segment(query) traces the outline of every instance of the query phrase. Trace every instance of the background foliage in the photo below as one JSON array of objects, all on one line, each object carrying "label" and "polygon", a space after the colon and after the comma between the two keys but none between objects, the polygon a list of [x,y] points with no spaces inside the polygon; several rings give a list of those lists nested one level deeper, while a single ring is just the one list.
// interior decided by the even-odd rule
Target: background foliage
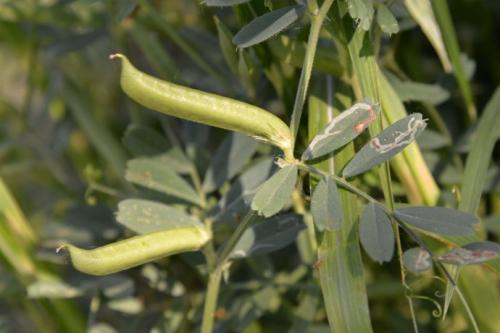
[{"label": "background foliage", "polygon": [[[250,21],[272,10],[296,5],[295,1],[256,1],[231,8],[208,7],[195,1],[106,1],[92,0],[58,1],[0,0],[0,121],[0,332],[191,332],[200,326],[207,277],[204,260],[199,254],[182,254],[107,277],[90,277],[73,270],[65,256],[54,252],[62,240],[89,248],[149,230],[133,221],[133,200],[148,200],[168,204],[177,210],[160,213],[160,223],[172,225],[181,220],[197,224],[196,216],[213,216],[216,244],[222,244],[237,226],[259,184],[275,171],[270,148],[250,138],[152,113],[129,100],[119,88],[119,67],[107,57],[117,51],[127,54],[139,68],[158,77],[257,104],[290,121],[310,26],[303,15],[276,37],[250,48],[236,49],[231,41],[250,46],[252,33],[237,32]],[[498,41],[500,2],[492,0],[456,0],[449,3],[453,26],[439,14],[443,1],[431,1],[444,40],[435,41],[418,1],[376,1],[362,0],[350,1],[349,14],[358,21],[357,34],[372,28],[374,42],[368,46],[377,54],[370,60],[352,57],[365,46],[351,38],[344,48],[332,41],[330,28],[322,29],[304,114],[326,99],[321,94],[328,80],[334,80],[336,109],[347,109],[359,94],[370,97],[370,82],[349,82],[349,72],[365,79],[377,63],[398,96],[383,96],[390,90],[381,88],[382,97],[403,102],[408,112],[421,112],[429,121],[429,127],[418,139],[422,155],[439,187],[418,183],[419,165],[407,178],[399,172],[391,182],[397,205],[409,202],[431,204],[437,199],[440,205],[479,214],[483,236],[498,242],[500,215],[498,149],[494,150],[500,121],[498,93],[485,109],[500,80],[500,51]],[[304,226],[311,216],[293,200],[282,204],[293,209],[270,220],[265,229],[256,226],[243,235],[234,252],[231,270],[220,290],[216,330],[220,332],[329,331],[313,255],[308,249],[313,239]],[[362,254],[372,323],[375,332],[411,330],[412,322],[405,291],[400,281],[397,259],[380,266]],[[414,312],[422,332],[460,332],[472,329],[460,301],[454,297],[446,319],[433,318],[434,299],[441,303],[447,288],[428,272],[422,277],[411,276]],[[463,268],[461,276],[462,289],[483,333],[500,331],[499,310],[497,261],[488,267]],[[374,171],[357,179],[357,185],[381,199],[384,186]],[[303,153],[314,131],[303,119],[296,150]],[[439,250],[438,242],[426,237],[426,245]],[[403,237],[404,248],[415,246],[412,240]],[[330,15],[327,20],[333,27],[340,22]],[[142,174],[146,168],[152,176],[146,183]],[[360,214],[362,206],[355,203],[350,209]],[[466,244],[464,238],[447,240],[456,244]],[[485,188],[466,190],[483,181]],[[286,11],[295,18],[296,9]],[[398,170],[398,159],[392,169]]]}]

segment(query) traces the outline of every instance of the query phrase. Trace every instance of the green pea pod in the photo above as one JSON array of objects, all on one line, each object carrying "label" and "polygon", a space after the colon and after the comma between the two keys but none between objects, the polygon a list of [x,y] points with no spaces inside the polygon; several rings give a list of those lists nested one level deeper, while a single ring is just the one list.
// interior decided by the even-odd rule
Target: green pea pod
[{"label": "green pea pod", "polygon": [[58,249],[67,248],[71,258],[72,263],[76,269],[84,273],[95,275],[105,275],[121,271],[130,268],[171,255],[179,253],[199,250],[210,239],[210,235],[204,228],[196,227],[186,227],[155,232],[137,236],[113,243],[91,250],[85,250],[69,244],[64,245]]},{"label": "green pea pod", "polygon": [[291,130],[283,121],[271,113],[256,106],[229,98],[189,88],[158,79],[142,72],[135,68],[123,54],[114,54],[109,57],[122,59],[121,86],[127,95],[138,103],[148,108],[173,116],[249,135],[255,138],[277,146],[284,151],[286,159],[293,159]]}]

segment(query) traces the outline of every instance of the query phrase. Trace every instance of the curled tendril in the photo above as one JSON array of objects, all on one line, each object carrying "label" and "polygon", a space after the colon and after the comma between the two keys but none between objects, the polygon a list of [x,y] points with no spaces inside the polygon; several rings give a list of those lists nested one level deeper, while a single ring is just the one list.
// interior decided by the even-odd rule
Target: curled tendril
[{"label": "curled tendril", "polygon": [[435,309],[431,312],[434,317],[437,318],[441,317],[443,313],[443,309],[440,303],[434,299],[430,297],[422,295],[407,295],[407,297],[409,297],[413,299],[417,299],[424,300],[431,302],[433,304],[434,304]]},{"label": "curled tendril", "polygon": [[442,291],[437,290],[434,292],[434,296],[436,296],[438,298],[442,298],[446,297],[446,294],[441,292]]}]

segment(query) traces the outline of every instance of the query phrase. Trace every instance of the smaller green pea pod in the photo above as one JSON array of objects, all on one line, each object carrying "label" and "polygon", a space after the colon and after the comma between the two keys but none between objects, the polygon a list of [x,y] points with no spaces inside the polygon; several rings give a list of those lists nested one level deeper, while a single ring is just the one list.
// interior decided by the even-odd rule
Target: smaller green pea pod
[{"label": "smaller green pea pod", "polygon": [[158,79],[140,71],[132,65],[128,58],[121,54],[114,54],[109,57],[122,59],[121,84],[122,88],[128,96],[138,103],[150,109],[169,115],[237,132],[243,133],[276,146],[283,150],[287,159],[293,158],[291,130],[281,119],[269,112],[253,105],[229,98],[201,91]]},{"label": "smaller green pea pod", "polygon": [[179,253],[199,250],[207,243],[210,238],[209,234],[204,228],[196,227],[188,227],[184,228],[172,229],[136,236],[100,247],[90,250],[85,250],[69,244],[65,244],[60,248],[68,248],[72,263],[76,269],[84,273],[95,275],[105,275],[114,273],[171,255]]}]

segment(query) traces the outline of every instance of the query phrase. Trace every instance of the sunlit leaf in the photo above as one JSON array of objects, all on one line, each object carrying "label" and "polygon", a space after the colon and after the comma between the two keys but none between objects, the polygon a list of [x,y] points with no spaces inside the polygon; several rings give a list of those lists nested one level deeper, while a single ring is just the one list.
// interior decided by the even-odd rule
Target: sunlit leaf
[{"label": "sunlit leaf", "polygon": [[361,214],[359,229],[361,244],[370,257],[381,264],[384,262],[388,262],[393,258],[395,239],[394,234],[390,219],[381,206],[375,203],[369,203],[365,208],[362,215]]},{"label": "sunlit leaf", "polygon": [[158,160],[142,158],[128,161],[125,177],[127,180],[135,184],[167,194],[187,201],[192,203],[199,204],[199,196],[191,186],[189,183],[168,167],[168,165]]},{"label": "sunlit leaf", "polygon": [[192,216],[187,214],[181,210],[167,205],[151,201],[139,199],[127,199],[118,204],[117,221],[138,234],[142,234],[154,232],[162,230],[180,228],[190,226],[203,226],[200,221]]},{"label": "sunlit leaf", "polygon": [[348,0],[348,10],[350,15],[358,24],[363,30],[367,31],[370,29],[372,22],[374,13],[373,2],[372,0]]},{"label": "sunlit leaf", "polygon": [[315,225],[320,231],[327,230],[338,230],[341,225],[343,214],[337,187],[335,182],[329,177],[323,177],[317,185],[312,195],[311,202],[311,211]]},{"label": "sunlit leaf", "polygon": [[281,169],[263,184],[258,190],[252,201],[251,205],[252,209],[258,211],[259,215],[269,217],[279,212],[289,202],[296,183],[298,170],[296,165],[287,165]]},{"label": "sunlit leaf", "polygon": [[378,135],[367,143],[354,157],[343,170],[343,177],[352,177],[364,172],[388,160],[395,155],[400,152],[412,142],[423,131],[426,126],[426,122],[422,118],[421,113],[414,113],[396,122],[384,130]]},{"label": "sunlit leaf", "polygon": [[353,140],[365,130],[377,117],[380,111],[377,106],[366,102],[355,103],[351,108],[344,111],[324,127],[313,139],[302,155],[302,160],[308,160],[316,158],[329,153],[343,146]]},{"label": "sunlit leaf", "polygon": [[245,48],[257,44],[270,38],[282,31],[293,23],[303,14],[305,7],[301,5],[297,6],[290,6],[278,9],[267,13],[255,19],[245,26],[237,33],[233,39],[233,42],[239,47]]},{"label": "sunlit leaf", "polygon": [[415,274],[421,273],[430,269],[432,265],[432,261],[431,256],[425,249],[418,247],[404,251],[403,256],[403,261],[406,268],[411,272]]},{"label": "sunlit leaf", "polygon": [[84,290],[61,281],[54,280],[50,280],[46,281],[41,280],[35,282],[31,284],[27,287],[27,294],[29,298],[71,298],[80,296],[84,294]]},{"label": "sunlit leaf", "polygon": [[478,221],[476,217],[470,214],[455,210],[443,207],[407,207],[405,208],[400,208],[395,210],[394,214],[397,219],[411,226],[433,233],[449,235],[468,235],[474,233],[474,228],[473,227]]},{"label": "sunlit leaf", "polygon": [[396,19],[390,10],[384,4],[380,3],[377,9],[377,23],[380,27],[382,31],[390,35],[394,34],[399,32],[399,27],[398,23]]}]

